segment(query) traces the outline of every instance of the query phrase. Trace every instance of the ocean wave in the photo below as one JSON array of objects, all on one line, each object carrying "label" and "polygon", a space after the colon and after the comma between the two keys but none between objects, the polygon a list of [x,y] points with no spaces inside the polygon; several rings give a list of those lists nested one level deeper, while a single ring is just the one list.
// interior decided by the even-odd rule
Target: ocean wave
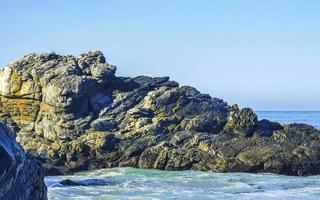
[{"label": "ocean wave", "polygon": [[[103,200],[108,199],[145,199],[149,200],[160,199],[187,199],[191,200],[208,199],[216,199],[249,200],[258,198],[262,200],[281,199],[320,199],[320,176],[302,177],[296,177],[266,174],[228,173],[216,173],[192,171],[164,171],[145,169],[121,168],[114,169],[107,169],[78,173],[72,176],[55,176],[46,178],[46,182],[48,186],[50,200],[73,199]],[[85,183],[85,186],[69,186],[57,185],[62,180],[67,179],[81,183]]]}]

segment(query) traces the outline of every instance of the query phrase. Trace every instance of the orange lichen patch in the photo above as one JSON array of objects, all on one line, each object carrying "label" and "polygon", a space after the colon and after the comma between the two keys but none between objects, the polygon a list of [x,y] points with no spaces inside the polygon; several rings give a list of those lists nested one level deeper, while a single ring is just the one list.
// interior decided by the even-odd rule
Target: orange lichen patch
[{"label": "orange lichen patch", "polygon": [[56,108],[52,106],[45,103],[41,102],[41,106],[40,104],[41,110],[39,112],[38,116],[38,120],[39,120],[44,117],[49,118],[55,121],[59,121],[59,119],[56,113],[57,113]]},{"label": "orange lichen patch", "polygon": [[6,99],[1,96],[0,97],[0,116],[5,115],[7,112],[8,111],[4,108],[6,108],[4,104],[5,104]]},{"label": "orange lichen patch", "polygon": [[24,145],[24,149],[28,151],[33,151],[31,150],[37,151],[35,150],[41,149],[39,148],[45,146],[43,145],[48,146],[44,144],[40,141],[35,139],[32,140],[30,140],[25,144]]},{"label": "orange lichen patch", "polygon": [[15,73],[12,73],[10,79],[11,85],[10,83],[11,87],[11,91],[14,95],[19,96],[20,94],[21,87],[22,85],[22,81],[20,76]]},{"label": "orange lichen patch", "polygon": [[9,113],[14,121],[19,125],[27,125],[36,121],[37,114],[40,108],[40,103],[37,101],[25,99],[9,99],[2,97],[1,99],[2,105],[1,107]]},{"label": "orange lichen patch", "polygon": [[6,115],[6,110],[5,112],[4,106],[2,102],[2,98],[0,95],[0,117],[2,117]]}]

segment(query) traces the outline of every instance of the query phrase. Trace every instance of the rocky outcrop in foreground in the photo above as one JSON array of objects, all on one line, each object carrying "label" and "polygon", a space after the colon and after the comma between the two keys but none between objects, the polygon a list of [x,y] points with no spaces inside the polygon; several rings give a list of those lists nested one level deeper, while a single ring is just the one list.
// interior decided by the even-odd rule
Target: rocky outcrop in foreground
[{"label": "rocky outcrop in foreground", "polygon": [[320,173],[320,132],[311,126],[300,124],[282,125],[266,120],[258,120],[256,114],[249,108],[239,109],[237,105],[230,106],[222,100],[199,92],[194,88],[186,86],[180,87],[177,82],[172,81],[167,77],[154,78],[143,76],[133,78],[115,76],[116,67],[107,63],[102,53],[97,51],[84,54],[78,57],[70,56],[62,56],[52,53],[28,55],[10,64],[0,72],[0,120],[9,124],[17,133],[17,138],[21,145],[30,153],[43,161],[48,174],[64,174],[82,170],[110,167],[125,166],[171,170],[183,170],[190,169],[220,172],[268,172],[291,175],[308,175]]},{"label": "rocky outcrop in foreground", "polygon": [[29,157],[15,140],[15,136],[13,132],[7,128],[4,124],[0,123],[0,199],[9,200],[47,200],[47,189],[44,182],[44,171],[39,162],[34,159]]}]

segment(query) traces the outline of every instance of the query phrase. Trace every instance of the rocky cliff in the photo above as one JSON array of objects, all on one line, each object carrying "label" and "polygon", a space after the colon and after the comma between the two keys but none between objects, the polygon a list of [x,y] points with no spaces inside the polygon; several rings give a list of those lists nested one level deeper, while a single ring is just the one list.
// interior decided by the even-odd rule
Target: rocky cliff
[{"label": "rocky cliff", "polygon": [[158,77],[154,78],[143,76],[133,78],[115,76],[116,67],[107,63],[102,53],[96,51],[80,55],[79,57],[58,55],[52,52],[38,55],[31,54],[13,62],[0,72],[0,120],[9,124],[17,133],[17,139],[24,148],[43,162],[48,174],[70,173],[75,171],[108,167],[127,166],[143,168],[154,168],[166,170],[181,170],[190,169],[220,172],[268,172],[292,175],[320,174],[320,132],[309,125],[297,124],[281,126],[280,124],[264,120],[259,121],[253,111],[249,108],[239,109],[237,105],[230,106],[222,100],[199,92],[194,88],[186,86],[180,87],[178,83],[166,77]]},{"label": "rocky cliff", "polygon": [[47,199],[46,195],[47,189],[44,182],[44,171],[39,162],[32,158],[27,155],[21,147],[15,140],[15,136],[13,132],[7,127],[2,123],[0,123],[0,199],[9,200],[45,200]]}]

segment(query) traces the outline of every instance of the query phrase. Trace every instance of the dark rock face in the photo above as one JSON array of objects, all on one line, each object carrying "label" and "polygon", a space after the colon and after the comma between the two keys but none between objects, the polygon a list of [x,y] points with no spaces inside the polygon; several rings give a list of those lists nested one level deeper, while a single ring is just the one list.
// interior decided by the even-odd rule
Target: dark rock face
[{"label": "dark rock face", "polygon": [[9,124],[17,133],[20,144],[30,153],[43,161],[48,174],[63,174],[81,170],[122,166],[145,168],[154,168],[166,170],[179,170],[190,169],[220,172],[269,172],[292,175],[308,175],[320,173],[320,138],[319,131],[310,126],[297,124],[281,126],[280,124],[264,120],[259,121],[253,111],[249,108],[239,109],[236,105],[230,106],[222,100],[199,92],[194,88],[186,86],[180,87],[178,83],[163,77],[154,78],[143,76],[132,78],[115,76],[116,67],[107,63],[101,52],[90,52],[79,57],[63,56],[52,53],[38,55],[30,54],[12,63],[0,72],[0,107],[0,120]]},{"label": "dark rock face", "polygon": [[44,182],[44,171],[39,162],[25,154],[24,150],[20,146],[15,140],[14,133],[7,128],[4,124],[0,123],[0,199],[21,200],[45,200],[47,199],[46,195],[47,189]]},{"label": "dark rock face", "polygon": [[66,179],[59,182],[59,183],[64,186],[85,186],[81,184],[76,182],[69,179]]}]

